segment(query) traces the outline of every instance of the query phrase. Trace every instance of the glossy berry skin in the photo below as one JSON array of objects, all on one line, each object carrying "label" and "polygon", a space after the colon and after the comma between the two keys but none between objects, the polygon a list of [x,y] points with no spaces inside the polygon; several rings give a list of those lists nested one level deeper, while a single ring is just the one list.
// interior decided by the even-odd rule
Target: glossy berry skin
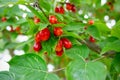
[{"label": "glossy berry skin", "polygon": [[91,36],[90,35],[89,40],[90,42],[94,43],[95,41],[95,39]]},{"label": "glossy berry skin", "polygon": [[71,10],[72,8],[71,3],[66,3],[66,8],[67,10]]},{"label": "glossy berry skin", "polygon": [[62,40],[59,40],[56,46],[55,51],[59,52],[63,49],[63,45]]},{"label": "glossy berry skin", "polygon": [[6,22],[7,20],[7,18],[6,17],[2,17],[1,21],[2,19],[2,22]]},{"label": "glossy berry skin", "polygon": [[61,56],[62,56],[64,52],[63,49],[60,51],[56,51],[56,55],[60,57]]},{"label": "glossy berry skin", "polygon": [[89,20],[88,23],[89,25],[93,25],[94,24],[94,20]]},{"label": "glossy berry skin", "polygon": [[52,24],[56,24],[58,22],[56,16],[52,15],[50,15],[49,18],[49,22]]},{"label": "glossy berry skin", "polygon": [[42,48],[42,47],[40,42],[35,42],[33,47],[34,51],[39,52]]},{"label": "glossy berry skin", "polygon": [[63,33],[63,31],[61,27],[55,27],[53,31],[55,36],[61,36]]},{"label": "glossy berry skin", "polygon": [[55,10],[56,13],[59,13],[59,7],[56,7]]},{"label": "glossy berry skin", "polygon": [[35,38],[35,42],[40,42],[41,41],[40,38],[40,34],[39,36],[40,31],[36,34]]},{"label": "glossy berry skin", "polygon": [[72,46],[72,44],[70,40],[66,38],[62,38],[61,40],[62,40],[63,45],[66,49],[70,49]]},{"label": "glossy berry skin", "polygon": [[71,10],[72,12],[76,12],[76,8],[75,5],[70,5],[72,6]]},{"label": "glossy berry skin", "polygon": [[60,15],[61,14],[64,14],[65,11],[63,7],[61,6],[59,10]]},{"label": "glossy berry skin", "polygon": [[37,24],[41,21],[40,20],[39,18],[34,18],[34,23]]},{"label": "glossy berry skin", "polygon": [[35,39],[37,41],[35,42],[46,41],[50,38],[50,30],[48,28],[44,28],[44,29],[38,32]]}]

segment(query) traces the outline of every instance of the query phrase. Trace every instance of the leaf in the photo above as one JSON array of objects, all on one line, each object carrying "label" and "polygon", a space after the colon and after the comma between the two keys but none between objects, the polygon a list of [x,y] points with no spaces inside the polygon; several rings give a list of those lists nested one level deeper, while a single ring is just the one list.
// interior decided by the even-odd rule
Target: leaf
[{"label": "leaf", "polygon": [[94,26],[95,24],[95,28],[96,26],[99,31],[101,35],[108,35],[110,33],[110,29],[104,24],[106,23],[99,22],[95,22]]},{"label": "leaf", "polygon": [[100,39],[100,33],[97,28],[93,25],[91,26],[89,26],[86,30],[86,32],[92,36],[97,39]]},{"label": "leaf", "polygon": [[120,38],[120,20],[119,20],[114,27],[113,27],[111,32],[112,36],[114,36],[118,38]]},{"label": "leaf", "polygon": [[58,76],[54,74],[48,74],[46,79],[44,80],[60,80]]},{"label": "leaf", "polygon": [[0,80],[15,80],[14,77],[15,76],[11,73],[7,71],[4,71],[0,72]]},{"label": "leaf", "polygon": [[67,80],[105,80],[107,72],[106,67],[100,62],[85,62],[81,59],[82,60],[76,60],[70,63],[67,67],[65,73],[66,71],[66,74]]},{"label": "leaf", "polygon": [[120,40],[116,40],[112,42],[107,44],[107,46],[106,44],[102,50],[101,54],[103,54],[108,51],[112,50],[118,52],[120,52]]},{"label": "leaf", "polygon": [[29,5],[26,5],[27,8],[31,10],[31,12],[35,14],[36,16],[40,18],[41,21],[48,22],[47,18],[41,13],[41,15],[39,12]]},{"label": "leaf", "polygon": [[87,58],[89,54],[89,50],[87,46],[85,45],[73,45],[71,49],[66,50],[65,52],[67,56],[73,59],[77,59],[81,57],[86,58]]},{"label": "leaf", "polygon": [[72,22],[70,23],[63,28],[63,30],[74,31],[83,31],[83,29],[85,25],[80,23],[74,22]]},{"label": "leaf", "polygon": [[111,67],[115,68],[113,69],[116,70],[119,74],[120,72],[120,62],[119,64],[120,58],[120,53],[117,53],[114,58],[113,63],[112,61]]},{"label": "leaf", "polygon": [[15,80],[44,80],[47,74],[46,71],[47,73],[47,68],[45,63],[43,59],[37,55],[35,54],[24,54],[26,55],[18,56],[13,57],[11,61],[9,62],[10,66],[10,72],[14,73],[15,75]]}]

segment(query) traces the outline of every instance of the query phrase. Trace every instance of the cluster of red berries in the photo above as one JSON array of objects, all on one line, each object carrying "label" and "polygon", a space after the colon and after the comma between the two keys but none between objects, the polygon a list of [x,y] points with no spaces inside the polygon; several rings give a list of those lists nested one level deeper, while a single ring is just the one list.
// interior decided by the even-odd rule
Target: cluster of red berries
[{"label": "cluster of red berries", "polygon": [[21,27],[19,26],[17,26],[14,30],[13,26],[10,26],[10,32],[16,32],[20,34],[21,34]]},{"label": "cluster of red berries", "polygon": [[[76,8],[74,4],[68,3],[66,3],[66,9],[73,12],[76,12]],[[63,6],[57,6],[55,9],[56,14],[57,13],[64,14],[65,10],[64,10]]]},{"label": "cluster of red berries", "polygon": [[[36,34],[35,38],[35,42],[33,48],[36,52],[39,52],[42,48],[41,42],[43,41],[47,41],[50,37],[50,32],[49,28],[45,28],[43,29]],[[71,41],[66,38],[61,38],[58,42],[55,49],[56,53],[57,56],[61,56],[63,53],[63,46],[67,49],[71,48],[72,47],[72,43],[70,42]],[[63,33],[62,27],[54,27],[53,34],[54,32],[54,36],[58,37],[62,35]],[[49,17],[49,21],[51,24],[55,24],[59,22],[58,21],[56,17],[57,16],[51,15]]]}]

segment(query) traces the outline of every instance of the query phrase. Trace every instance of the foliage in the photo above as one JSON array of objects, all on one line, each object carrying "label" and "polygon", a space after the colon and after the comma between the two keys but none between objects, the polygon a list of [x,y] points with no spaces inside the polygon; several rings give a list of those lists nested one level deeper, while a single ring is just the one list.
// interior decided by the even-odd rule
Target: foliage
[{"label": "foliage", "polygon": [[[57,80],[119,80],[120,69],[119,66],[120,65],[119,60],[120,54],[119,56],[120,50],[120,17],[119,13],[120,13],[119,7],[120,1],[118,0],[109,0],[103,5],[101,5],[101,0],[69,0],[69,3],[64,0],[8,0],[0,0],[0,51],[5,51],[3,50],[8,49],[12,58],[8,63],[10,67],[9,71],[0,71],[0,80]],[[28,37],[28,40],[23,42],[17,42],[16,39],[20,35],[24,35]],[[116,24],[112,28],[108,28],[106,24],[111,20],[115,20]],[[16,50],[22,50],[26,53],[23,55],[17,56],[12,53]],[[52,64],[56,68],[52,72],[48,72],[47,67],[48,64]],[[60,27],[58,31],[54,32],[54,27]],[[107,16],[109,16],[109,20],[107,21],[103,19]],[[46,28],[48,29],[48,32],[44,32]],[[62,40],[62,44],[58,43]],[[21,8],[22,5],[26,8]],[[58,49],[55,47],[59,47]]]}]

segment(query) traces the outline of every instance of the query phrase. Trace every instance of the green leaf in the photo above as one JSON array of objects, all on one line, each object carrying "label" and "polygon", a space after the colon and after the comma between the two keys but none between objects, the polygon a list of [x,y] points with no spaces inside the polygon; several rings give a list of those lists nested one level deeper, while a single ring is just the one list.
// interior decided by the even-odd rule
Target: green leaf
[{"label": "green leaf", "polygon": [[87,58],[89,54],[89,50],[87,46],[85,45],[73,45],[71,49],[66,50],[65,52],[67,56],[73,59],[77,59],[83,57],[83,58]]},{"label": "green leaf", "polygon": [[70,23],[63,28],[63,30],[74,31],[83,31],[83,29],[85,25],[80,23],[74,22],[72,22]]},{"label": "green leaf", "polygon": [[99,22],[95,22],[95,24],[94,24],[97,28],[99,31],[101,35],[108,35],[110,33],[110,29],[107,27],[105,23]]},{"label": "green leaf", "polygon": [[114,27],[113,27],[111,32],[112,36],[114,36],[118,38],[120,38],[120,20],[119,20]]},{"label": "green leaf", "polygon": [[10,72],[14,73],[15,75],[15,80],[44,80],[47,75],[47,68],[45,63],[43,59],[37,55],[35,54],[24,54],[26,55],[18,56],[13,57],[11,61],[9,62],[10,66]]},{"label": "green leaf", "polygon": [[7,71],[4,71],[0,72],[0,80],[15,80],[14,77],[15,76],[11,73]]},{"label": "green leaf", "polygon": [[86,32],[92,36],[97,39],[100,39],[100,33],[97,28],[93,25],[91,26],[89,26],[86,31]]},{"label": "green leaf", "polygon": [[119,74],[120,72],[120,62],[119,64],[120,58],[120,53],[117,53],[114,58],[113,63],[112,61],[111,67],[115,68],[113,69],[116,70]]},{"label": "green leaf", "polygon": [[105,46],[102,50],[101,54],[103,54],[108,51],[112,50],[118,52],[120,52],[120,40],[116,40],[112,42],[107,44],[106,46],[105,44]]},{"label": "green leaf", "polygon": [[26,5],[26,7],[30,9],[32,12],[33,13],[38,17],[39,17],[41,21],[48,22],[47,18],[41,13],[41,15],[39,12],[29,5]]},{"label": "green leaf", "polygon": [[44,80],[60,80],[58,76],[54,74],[48,74],[46,79]]},{"label": "green leaf", "polygon": [[105,65],[104,65],[100,62],[85,62],[81,59],[82,60],[76,60],[72,62],[67,66],[66,70],[66,74],[67,80],[105,80],[107,71]]}]

